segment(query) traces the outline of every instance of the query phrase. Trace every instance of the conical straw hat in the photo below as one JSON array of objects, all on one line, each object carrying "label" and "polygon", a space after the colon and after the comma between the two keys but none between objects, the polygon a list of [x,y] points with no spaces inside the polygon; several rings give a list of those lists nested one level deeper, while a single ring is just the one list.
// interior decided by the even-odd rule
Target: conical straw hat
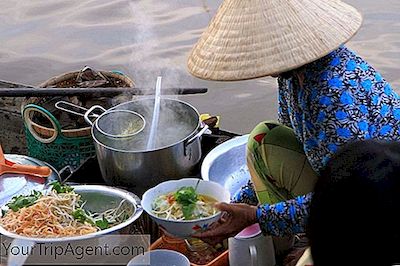
[{"label": "conical straw hat", "polygon": [[353,7],[338,0],[225,0],[191,52],[187,62],[190,73],[202,79],[226,81],[241,80],[261,77],[284,72],[294,69],[311,62],[328,54],[350,39],[358,30],[362,23],[362,15]]}]

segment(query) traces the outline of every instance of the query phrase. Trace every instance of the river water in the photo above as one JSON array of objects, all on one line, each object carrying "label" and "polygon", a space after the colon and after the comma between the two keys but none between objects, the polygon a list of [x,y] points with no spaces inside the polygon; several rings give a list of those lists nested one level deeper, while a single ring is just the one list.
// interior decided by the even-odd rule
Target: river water
[{"label": "river water", "polygon": [[[213,82],[200,80],[191,76],[186,69],[186,61],[189,52],[216,11],[221,0],[66,0],[0,0],[0,79],[29,84],[36,85],[55,75],[79,69],[86,65],[105,70],[120,70],[134,79],[138,87],[154,87],[157,75],[163,75],[163,87],[208,87],[208,94],[179,97],[183,100],[193,104],[200,112],[221,115],[221,128],[240,133],[248,133],[258,122],[269,119],[276,119],[276,81],[272,77],[240,82]],[[364,16],[364,24],[359,32],[347,45],[357,52],[382,73],[398,92],[400,88],[400,1],[396,0],[350,0],[346,1],[360,9]]]}]

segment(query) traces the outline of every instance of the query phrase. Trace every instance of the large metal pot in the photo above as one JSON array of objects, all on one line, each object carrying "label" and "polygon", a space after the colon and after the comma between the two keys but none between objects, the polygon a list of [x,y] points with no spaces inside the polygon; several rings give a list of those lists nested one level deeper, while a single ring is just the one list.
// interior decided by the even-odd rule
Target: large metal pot
[{"label": "large metal pot", "polygon": [[[95,142],[96,153],[100,168],[103,178],[107,184],[126,186],[139,195],[141,195],[148,189],[166,180],[175,179],[190,175],[201,159],[201,136],[207,128],[200,129],[201,124],[199,114],[194,107],[182,101],[172,99],[162,98],[160,103],[159,126],[156,136],[156,145],[154,149],[148,149],[146,145],[151,126],[147,123],[145,129],[134,137],[135,139],[124,142],[111,142],[92,126],[92,135]],[[151,97],[123,103],[109,110],[130,110],[139,113],[144,117],[146,121],[152,121],[154,101],[154,97]]]}]

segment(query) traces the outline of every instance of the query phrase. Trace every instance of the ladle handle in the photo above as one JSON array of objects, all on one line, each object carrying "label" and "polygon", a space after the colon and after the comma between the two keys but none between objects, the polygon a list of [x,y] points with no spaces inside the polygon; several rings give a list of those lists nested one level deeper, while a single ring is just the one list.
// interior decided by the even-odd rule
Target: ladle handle
[{"label": "ladle handle", "polygon": [[101,106],[97,105],[95,105],[93,106],[87,110],[85,114],[84,113],[84,118],[86,122],[92,126],[93,124],[93,123],[90,119],[89,117],[92,112],[97,109],[99,109],[104,112],[106,112],[106,109]]},{"label": "ladle handle", "polygon": [[36,176],[41,177],[49,177],[52,172],[52,171],[49,167],[45,166],[37,166],[27,165],[13,164],[12,166],[4,164],[0,166],[0,172],[4,174],[4,173],[17,174],[23,174]]},{"label": "ladle handle", "polygon": [[[79,106],[70,102],[63,101],[59,101],[55,103],[55,107],[60,110],[73,114],[84,117],[85,113],[89,110],[88,109],[81,106]],[[76,112],[70,109],[66,108],[69,107],[70,107],[74,108],[78,110],[80,110],[83,112]],[[66,107],[62,107],[64,106],[68,106]]]},{"label": "ladle handle", "polygon": [[1,144],[0,145],[0,164],[5,164],[5,158],[3,150]]}]

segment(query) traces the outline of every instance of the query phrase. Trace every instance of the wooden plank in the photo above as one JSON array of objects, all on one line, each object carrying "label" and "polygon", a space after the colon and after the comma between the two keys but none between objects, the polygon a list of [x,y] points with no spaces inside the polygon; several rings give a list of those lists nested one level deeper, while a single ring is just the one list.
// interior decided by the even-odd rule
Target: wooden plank
[{"label": "wooden plank", "polygon": [[[128,88],[124,87],[94,88],[50,88],[16,87],[11,88],[7,87],[0,87],[0,97],[35,97],[58,96],[80,96],[84,95],[92,97],[107,97],[114,96],[122,94],[139,95],[151,95],[155,93],[154,89]],[[209,90],[206,88],[162,88],[162,94],[167,95],[177,95],[200,94],[205,93]]]},{"label": "wooden plank", "polygon": [[28,85],[12,82],[3,80],[0,80],[0,87],[9,88],[14,88],[29,87],[33,87]]}]

